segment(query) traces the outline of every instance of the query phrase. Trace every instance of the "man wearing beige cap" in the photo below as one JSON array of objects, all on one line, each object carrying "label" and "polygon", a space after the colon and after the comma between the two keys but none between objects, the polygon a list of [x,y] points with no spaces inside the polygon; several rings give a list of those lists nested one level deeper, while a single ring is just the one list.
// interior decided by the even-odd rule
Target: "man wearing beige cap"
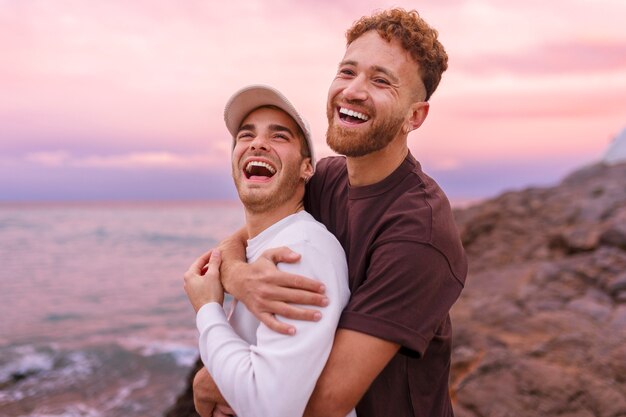
[{"label": "man wearing beige cap", "polygon": [[[308,124],[281,93],[271,87],[258,85],[244,88],[233,95],[224,109],[226,125],[233,139],[232,174],[240,198],[245,208],[247,244],[246,255],[248,262],[254,262],[268,248],[288,246],[302,254],[301,262],[279,265],[280,270],[310,278],[323,284],[331,301],[321,312],[323,317],[317,322],[298,323],[299,331],[293,336],[276,333],[258,321],[243,303],[234,300],[227,312],[222,307],[224,295],[219,272],[221,255],[218,249],[206,253],[196,261],[185,275],[185,290],[197,314],[196,321],[200,336],[199,346],[202,360],[212,380],[206,379],[205,384],[215,384],[214,400],[202,405],[202,414],[225,415],[234,414],[240,417],[294,417],[302,414],[330,352],[335,331],[340,315],[349,298],[346,259],[340,244],[332,234],[303,209],[305,183],[313,173],[314,160]],[[227,403],[232,411],[214,403]],[[294,321],[282,317],[285,322]]]}]

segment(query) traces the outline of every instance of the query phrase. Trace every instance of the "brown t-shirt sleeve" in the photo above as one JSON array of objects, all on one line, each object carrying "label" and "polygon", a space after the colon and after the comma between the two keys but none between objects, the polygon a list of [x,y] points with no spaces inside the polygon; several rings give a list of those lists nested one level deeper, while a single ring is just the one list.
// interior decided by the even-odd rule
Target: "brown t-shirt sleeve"
[{"label": "brown t-shirt sleeve", "polygon": [[451,307],[457,299],[463,286],[455,279],[443,254],[428,244],[403,240],[380,243],[372,249],[366,281],[353,292],[340,320],[339,327],[364,333],[397,343],[422,355],[437,329],[446,318]]}]

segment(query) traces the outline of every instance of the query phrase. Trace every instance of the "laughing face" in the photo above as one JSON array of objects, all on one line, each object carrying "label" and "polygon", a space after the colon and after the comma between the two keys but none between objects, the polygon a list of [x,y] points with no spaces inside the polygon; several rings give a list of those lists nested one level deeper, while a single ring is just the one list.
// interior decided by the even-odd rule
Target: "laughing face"
[{"label": "laughing face", "polygon": [[310,159],[302,156],[301,151],[303,146],[298,127],[292,118],[278,108],[262,107],[250,113],[243,121],[235,138],[235,144],[232,155],[232,174],[240,199],[248,210],[259,213],[267,211],[292,201],[299,202],[302,198],[304,191],[304,179],[313,174]]},{"label": "laughing face", "polygon": [[382,149],[395,139],[413,129],[414,104],[423,87],[417,71],[418,66],[397,40],[388,42],[375,31],[371,31],[364,34],[349,45],[329,90],[327,109],[328,122],[327,143],[335,152],[351,157],[360,157]]}]

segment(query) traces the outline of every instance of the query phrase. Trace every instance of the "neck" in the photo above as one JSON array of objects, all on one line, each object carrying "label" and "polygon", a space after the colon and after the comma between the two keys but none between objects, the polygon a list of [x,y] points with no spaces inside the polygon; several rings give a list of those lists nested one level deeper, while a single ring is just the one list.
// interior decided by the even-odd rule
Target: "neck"
[{"label": "neck", "polygon": [[395,139],[384,148],[380,150],[361,157],[347,157],[346,160],[350,185],[358,187],[378,183],[391,174],[404,160],[408,154],[407,137],[403,136]]},{"label": "neck", "polygon": [[284,204],[279,207],[274,208],[263,211],[252,211],[245,207],[246,225],[249,239],[253,238],[274,224],[288,216],[296,213],[304,209],[302,199],[296,203],[292,202]]}]

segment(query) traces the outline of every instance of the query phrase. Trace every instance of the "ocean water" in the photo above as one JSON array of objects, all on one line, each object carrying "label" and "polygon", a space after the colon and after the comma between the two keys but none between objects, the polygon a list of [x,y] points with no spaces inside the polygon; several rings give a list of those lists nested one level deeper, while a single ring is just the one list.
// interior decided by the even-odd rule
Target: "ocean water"
[{"label": "ocean water", "polygon": [[0,416],[69,416],[110,417],[161,416],[183,387],[185,378],[197,355],[197,335],[194,325],[194,315],[182,288],[182,275],[194,259],[243,224],[243,212],[237,202],[213,203],[167,203],[0,204]]}]

